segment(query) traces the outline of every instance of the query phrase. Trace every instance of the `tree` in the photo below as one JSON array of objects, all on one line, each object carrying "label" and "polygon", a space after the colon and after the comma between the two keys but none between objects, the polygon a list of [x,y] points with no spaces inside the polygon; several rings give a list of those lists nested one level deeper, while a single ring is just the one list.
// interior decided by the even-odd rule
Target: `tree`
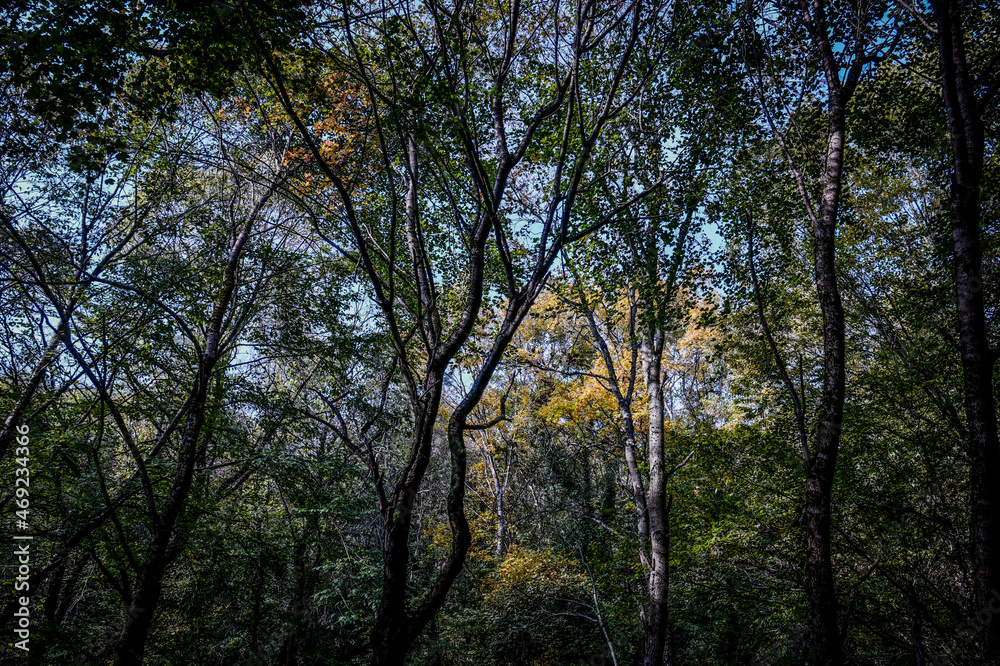
[{"label": "tree", "polygon": [[[994,71],[997,57],[996,43],[983,57],[984,63],[969,62],[965,24],[974,18],[975,8],[965,9],[958,2],[931,2],[938,40],[943,98],[952,146],[953,159],[951,211],[957,295],[958,328],[964,380],[965,412],[969,433],[972,555],[974,581],[973,612],[992,604],[992,592],[1000,587],[1000,488],[992,481],[1000,471],[1000,443],[998,439],[994,378],[995,354],[989,342],[984,294],[983,257],[980,223],[985,155],[985,119],[990,112],[994,113],[998,82]],[[984,664],[1000,664],[1000,624],[992,624],[986,629],[981,656]]]},{"label": "tree", "polygon": [[[991,432],[995,432],[995,118],[996,20],[988,4],[814,1],[697,4],[444,0],[341,4],[242,2],[124,4],[116,0],[19,1],[0,10],[0,287],[0,455],[0,471],[31,467],[30,516],[11,485],[0,500],[31,533],[31,662],[203,663],[484,664],[876,663],[994,662],[992,603]],[[30,426],[30,459],[10,435]],[[0,607],[8,627],[21,599]]]},{"label": "tree", "polygon": [[[843,664],[842,636],[838,626],[838,605],[830,553],[832,492],[843,424],[846,368],[844,314],[836,268],[837,227],[845,163],[847,116],[848,105],[866,69],[889,55],[895,35],[874,6],[858,6],[856,21],[832,21],[827,11],[842,12],[848,9],[840,5],[803,1],[797,6],[777,6],[777,22],[763,10],[760,15],[766,40],[770,27],[781,25],[792,32],[803,30],[825,84],[826,129],[825,158],[819,181],[818,205],[804,169],[796,163],[787,138],[789,132],[778,127],[769,94],[764,52],[756,51],[750,60],[759,58],[752,73],[764,114],[795,178],[804,206],[812,226],[814,277],[823,322],[823,391],[817,410],[816,432],[810,445],[807,440],[802,398],[789,378],[784,362],[772,341],[771,347],[785,384],[795,402],[805,471],[806,586],[812,615],[812,646],[819,664]],[[833,46],[838,43],[850,44],[838,52]],[[814,92],[807,81],[802,90]]]},{"label": "tree", "polygon": [[[612,332],[599,325],[594,306],[590,305],[583,285],[576,282],[578,300],[574,305],[582,311],[603,363],[603,378],[616,403],[624,434],[624,448],[629,480],[636,509],[640,561],[648,575],[648,603],[643,621],[644,647],[643,663],[652,666],[671,662],[669,623],[670,502],[667,501],[667,483],[679,466],[665,454],[664,434],[666,422],[663,386],[663,353],[674,317],[670,316],[679,291],[679,279],[685,256],[687,239],[696,203],[695,194],[687,193],[680,211],[673,213],[683,217],[679,224],[662,226],[677,229],[664,236],[654,228],[643,226],[622,233],[621,242],[631,250],[631,256],[623,257],[621,277],[637,275],[636,282],[628,286],[626,313],[617,313],[625,330]],[[637,463],[636,452],[640,447],[633,402],[639,369],[645,390],[647,420],[646,445],[648,477],[644,478]],[[613,334],[632,354],[621,354],[619,349],[611,350],[608,341]],[[661,216],[651,215],[648,219],[658,226],[663,222]]]},{"label": "tree", "polygon": [[[260,183],[245,180],[234,168],[228,175],[234,180],[226,189],[232,189],[234,200],[242,200],[244,209],[241,215],[230,215],[226,250],[222,264],[211,268],[213,283],[206,290],[207,299],[196,307],[207,308],[194,319],[201,324],[202,334],[198,335],[181,320],[176,321],[193,348],[191,387],[179,415],[185,424],[178,431],[176,461],[164,501],[156,502],[144,458],[139,452],[124,422],[101,382],[94,381],[133,456],[143,481],[146,503],[145,511],[149,536],[139,560],[129,555],[136,582],[123,588],[128,617],[116,650],[115,665],[126,666],[142,663],[145,646],[162,590],[166,567],[177,554],[177,546],[184,534],[175,534],[191,490],[200,453],[208,444],[208,436],[203,432],[213,406],[209,391],[218,382],[217,365],[231,354],[247,314],[247,303],[239,303],[238,276],[251,246],[252,235],[266,213],[268,204],[287,178],[280,142],[276,142],[277,153],[269,156],[273,172]],[[67,335],[63,340],[78,362],[83,360]],[[256,295],[252,291],[246,299],[251,303]],[[122,546],[128,554],[130,546],[123,542]],[[161,436],[159,444],[170,440]]]},{"label": "tree", "polygon": [[[313,161],[335,192],[347,255],[357,259],[393,342],[394,360],[412,412],[412,442],[395,479],[387,478],[370,455],[364,456],[379,498],[385,562],[379,611],[371,636],[373,664],[398,664],[438,610],[464,564],[471,538],[464,508],[468,416],[480,401],[515,332],[544,286],[549,270],[564,247],[594,231],[661,184],[630,191],[596,215],[578,216],[575,203],[582,193],[601,178],[607,130],[639,95],[653,75],[652,61],[644,49],[662,15],[661,5],[576,3],[548,13],[539,6],[470,4],[460,0],[454,4],[402,5],[369,11],[346,6],[325,17],[326,34],[318,35],[331,68],[358,89],[365,111],[361,118],[372,133],[371,156],[341,170],[332,166],[312,128],[317,108],[301,111],[289,71],[271,53],[249,10],[242,13],[269,78]],[[407,603],[408,547],[412,510],[431,458],[433,433],[439,417],[442,388],[454,360],[480,322],[483,303],[491,291],[503,299],[503,313],[468,392],[449,414],[447,430],[451,475],[447,509],[452,535],[451,550],[435,581],[411,603]],[[362,188],[359,169],[376,175]],[[385,52],[387,59],[379,63],[372,55]],[[364,441],[347,443],[362,450]]]}]

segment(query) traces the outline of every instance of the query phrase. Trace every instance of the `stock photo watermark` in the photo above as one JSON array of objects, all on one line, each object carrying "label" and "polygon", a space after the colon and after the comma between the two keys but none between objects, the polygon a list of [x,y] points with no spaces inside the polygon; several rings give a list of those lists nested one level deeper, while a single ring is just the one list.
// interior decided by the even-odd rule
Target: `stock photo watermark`
[{"label": "stock photo watermark", "polygon": [[13,537],[13,553],[16,559],[17,573],[14,584],[15,608],[14,616],[15,622],[13,630],[15,638],[14,647],[25,652],[29,652],[30,626],[30,586],[31,558],[30,547],[33,536],[26,533],[29,529],[30,495],[30,467],[29,428],[25,424],[17,427],[18,436],[16,440],[15,459],[15,503],[17,508],[15,512],[15,533]]},{"label": "stock photo watermark", "polygon": [[928,657],[932,663],[938,666],[967,663],[962,661],[962,648],[972,646],[977,634],[991,623],[994,615],[1000,611],[1000,593],[994,587],[991,591],[991,598],[987,603],[978,613],[959,623],[956,627],[956,634],[958,638],[964,638],[966,646],[957,645],[953,640],[952,646],[946,646],[946,655],[938,656],[928,650]]}]

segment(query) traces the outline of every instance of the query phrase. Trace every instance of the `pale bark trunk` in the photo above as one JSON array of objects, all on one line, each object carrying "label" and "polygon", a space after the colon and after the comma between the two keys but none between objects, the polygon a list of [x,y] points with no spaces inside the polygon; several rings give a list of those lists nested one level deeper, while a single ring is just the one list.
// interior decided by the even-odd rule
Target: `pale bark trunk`
[{"label": "pale bark trunk", "polygon": [[662,330],[647,330],[642,341],[642,362],[648,401],[648,457],[650,470],[647,502],[650,544],[649,595],[647,612],[643,662],[644,666],[664,666],[664,655],[669,653],[668,639],[669,556],[670,549],[669,520],[666,497],[666,477],[664,443],[664,399],[661,380],[661,366],[664,340]]},{"label": "pale bark trunk", "polygon": [[814,278],[822,317],[823,339],[823,381],[812,451],[805,453],[805,507],[806,553],[805,584],[810,610],[810,620],[814,657],[820,666],[840,666],[844,663],[843,638],[839,630],[837,597],[831,557],[831,524],[832,494],[844,414],[846,369],[844,312],[838,285],[836,263],[836,235],[841,194],[846,143],[846,108],[863,70],[864,61],[856,57],[842,82],[844,68],[838,63],[829,37],[823,0],[814,0],[811,4],[801,0],[806,16],[806,23],[820,56],[827,84],[828,98],[827,120],[828,124],[826,163],[822,177],[822,194],[818,210],[814,211],[801,179],[800,189],[812,222],[814,246]]},{"label": "pale bark trunk", "polygon": [[841,187],[845,139],[845,108],[839,94],[833,96],[830,101],[827,163],[823,181],[823,200],[813,231],[815,245],[814,274],[823,323],[823,351],[824,367],[823,390],[819,410],[817,428],[809,461],[806,466],[805,497],[806,551],[806,588],[811,610],[811,623],[817,663],[823,666],[839,666],[843,663],[842,642],[838,626],[838,607],[831,557],[831,520],[832,490],[840,444],[845,394],[845,332],[844,313],[838,286],[835,261],[837,216]]}]

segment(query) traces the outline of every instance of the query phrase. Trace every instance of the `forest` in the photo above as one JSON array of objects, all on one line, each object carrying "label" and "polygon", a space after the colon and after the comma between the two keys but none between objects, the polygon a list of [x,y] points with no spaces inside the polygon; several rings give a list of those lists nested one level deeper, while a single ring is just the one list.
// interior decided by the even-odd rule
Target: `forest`
[{"label": "forest", "polygon": [[3,536],[3,664],[149,666],[795,666],[1000,665],[1000,461],[997,352],[1000,334],[1000,4],[986,0],[9,0],[0,7],[0,496]]}]

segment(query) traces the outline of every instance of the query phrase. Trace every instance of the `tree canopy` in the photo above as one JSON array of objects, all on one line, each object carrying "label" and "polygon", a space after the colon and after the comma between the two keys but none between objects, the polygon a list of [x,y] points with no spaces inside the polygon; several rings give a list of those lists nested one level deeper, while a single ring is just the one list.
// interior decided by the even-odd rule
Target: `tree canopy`
[{"label": "tree canopy", "polygon": [[4,664],[621,665],[1000,664],[1000,511],[997,350],[1000,16],[994,2],[813,0],[671,3],[654,0],[396,0],[392,2],[18,0],[0,9],[0,409],[0,498],[7,535]]}]

